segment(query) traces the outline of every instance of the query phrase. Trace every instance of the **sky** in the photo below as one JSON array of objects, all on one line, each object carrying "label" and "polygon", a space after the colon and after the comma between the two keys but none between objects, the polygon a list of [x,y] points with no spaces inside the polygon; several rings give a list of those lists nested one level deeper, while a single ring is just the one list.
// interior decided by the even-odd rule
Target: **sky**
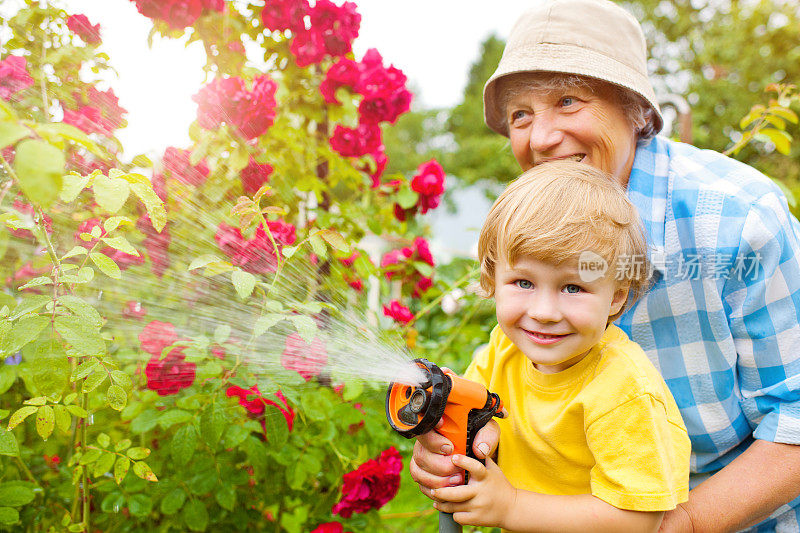
[{"label": "sky", "polygon": [[[359,60],[368,48],[378,48],[386,62],[392,64],[408,75],[410,87],[418,89],[414,106],[431,107],[448,107],[459,103],[471,63],[477,58],[481,42],[493,32],[505,39],[518,15],[539,0],[406,0],[402,2],[390,2],[386,0],[355,0],[362,17],[359,37],[354,44],[354,53]],[[196,113],[196,106],[190,97],[202,87],[204,58],[200,42],[185,48],[181,41],[156,38],[151,49],[146,45],[151,22],[137,12],[134,3],[129,0],[62,0],[68,13],[83,13],[94,23],[100,23],[103,42],[102,50],[108,53],[119,77],[108,82],[128,112],[128,127],[119,132],[127,161],[140,152],[157,159],[168,145],[186,147],[189,142],[187,130]],[[3,0],[10,5],[20,0]]]}]

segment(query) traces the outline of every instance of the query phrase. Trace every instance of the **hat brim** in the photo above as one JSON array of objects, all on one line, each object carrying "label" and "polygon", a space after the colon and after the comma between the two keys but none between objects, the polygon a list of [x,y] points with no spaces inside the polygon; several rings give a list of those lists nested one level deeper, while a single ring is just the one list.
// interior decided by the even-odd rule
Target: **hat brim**
[{"label": "hat brim", "polygon": [[505,136],[509,135],[505,110],[500,109],[497,91],[498,79],[515,74],[533,72],[549,72],[578,75],[605,81],[636,93],[646,100],[655,113],[655,130],[660,131],[663,126],[663,119],[653,90],[649,80],[636,69],[615,59],[591,49],[576,46],[550,43],[538,43],[534,46],[517,48],[510,54],[504,54],[496,71],[485,84],[483,96],[485,122],[492,130]]}]

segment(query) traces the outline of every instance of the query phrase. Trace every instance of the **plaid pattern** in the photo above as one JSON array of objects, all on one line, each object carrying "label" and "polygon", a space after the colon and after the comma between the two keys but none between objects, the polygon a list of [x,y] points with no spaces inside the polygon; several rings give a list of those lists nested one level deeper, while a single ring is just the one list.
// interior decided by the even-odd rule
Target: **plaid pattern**
[{"label": "plaid pattern", "polygon": [[[642,217],[652,257],[652,287],[648,294],[616,321],[619,326],[642,347],[659,370],[673,394],[687,426],[692,443],[691,471],[693,487],[734,459],[756,439],[800,445],[800,223],[789,213],[785,197],[773,182],[750,167],[719,154],[658,137],[638,147],[627,191]],[[800,497],[751,531],[800,531]]]}]

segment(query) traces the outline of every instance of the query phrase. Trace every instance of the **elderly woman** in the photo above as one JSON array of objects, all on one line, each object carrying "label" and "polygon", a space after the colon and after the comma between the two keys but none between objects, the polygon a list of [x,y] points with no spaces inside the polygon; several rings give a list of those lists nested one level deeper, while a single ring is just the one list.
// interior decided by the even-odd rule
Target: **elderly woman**
[{"label": "elderly woman", "polygon": [[[645,42],[638,22],[621,8],[606,0],[555,0],[525,13],[513,28],[500,64],[484,88],[484,109],[487,126],[509,138],[512,152],[523,170],[553,159],[577,159],[606,171],[625,187],[646,228],[653,268],[651,290],[616,323],[645,350],[666,381],[680,409],[692,441],[690,501],[665,514],[661,531],[734,531],[752,527],[754,531],[800,532],[800,365],[800,228],[779,188],[756,170],[720,155],[655,136],[662,126],[660,111],[647,76]],[[451,443],[433,431],[418,438],[410,468],[423,493],[430,496],[431,489],[463,482],[449,456]],[[494,454],[501,439],[499,426],[493,422],[480,432],[473,446],[478,458]]]}]

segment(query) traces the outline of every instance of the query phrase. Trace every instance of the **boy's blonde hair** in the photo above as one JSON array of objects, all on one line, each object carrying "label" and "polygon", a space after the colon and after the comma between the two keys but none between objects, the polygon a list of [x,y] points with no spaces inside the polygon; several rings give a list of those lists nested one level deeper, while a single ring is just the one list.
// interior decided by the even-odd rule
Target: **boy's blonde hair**
[{"label": "boy's blonde hair", "polygon": [[583,251],[591,251],[605,259],[609,266],[605,276],[620,279],[620,286],[629,288],[628,303],[614,318],[620,314],[646,290],[649,274],[646,242],[637,211],[627,198],[625,192],[612,176],[587,164],[564,160],[542,163],[527,171],[511,183],[495,202],[481,230],[478,251],[481,270],[480,285],[487,296],[493,296],[496,261],[503,259],[513,266],[519,258],[526,256],[557,265],[577,258]]}]

